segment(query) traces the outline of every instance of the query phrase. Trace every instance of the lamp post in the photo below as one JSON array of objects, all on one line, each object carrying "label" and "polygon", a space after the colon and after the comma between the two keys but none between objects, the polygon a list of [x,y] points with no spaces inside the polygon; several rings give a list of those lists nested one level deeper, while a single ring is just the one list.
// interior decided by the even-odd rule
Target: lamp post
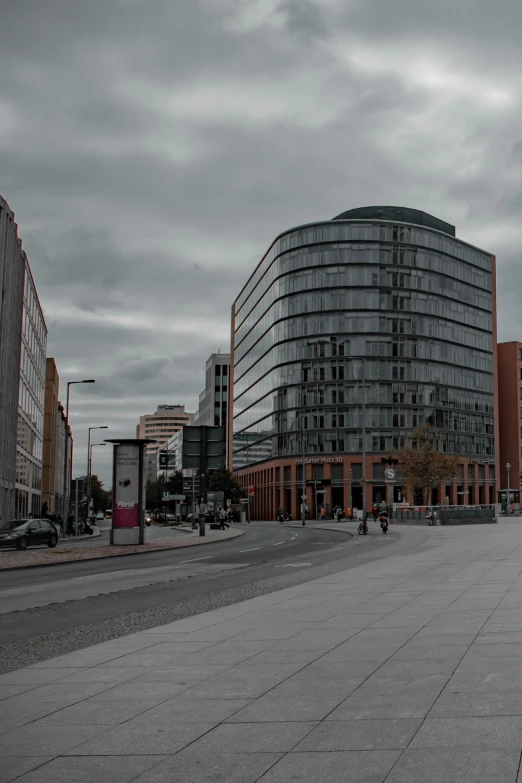
[{"label": "lamp post", "polygon": [[247,523],[250,524],[250,469],[249,446],[249,433],[247,433]]},{"label": "lamp post", "polygon": [[507,475],[507,504],[508,514],[510,511],[510,507],[511,509],[510,502],[510,471],[511,465],[510,463],[506,463]]},{"label": "lamp post", "polygon": [[303,406],[302,415],[303,419],[302,438],[302,448],[303,452],[302,465],[302,495],[301,499],[302,517],[302,526],[306,527],[306,436],[305,417],[304,408]]},{"label": "lamp post", "polygon": [[65,437],[64,460],[64,471],[63,476],[64,480],[63,491],[63,511],[62,516],[64,531],[67,514],[67,506],[68,488],[70,481],[70,477],[68,474],[68,441],[69,419],[70,389],[71,385],[89,383],[95,383],[95,379],[89,379],[85,380],[67,382],[66,408],[65,425]]},{"label": "lamp post", "polygon": [[[91,482],[91,467],[92,463],[91,440],[91,431],[101,429],[107,429],[109,425],[102,425],[88,428],[88,449],[87,472],[88,489],[87,494],[87,516],[89,513],[89,509],[91,497],[91,489],[92,491]],[[103,445],[101,444],[95,444],[98,445]]]}]

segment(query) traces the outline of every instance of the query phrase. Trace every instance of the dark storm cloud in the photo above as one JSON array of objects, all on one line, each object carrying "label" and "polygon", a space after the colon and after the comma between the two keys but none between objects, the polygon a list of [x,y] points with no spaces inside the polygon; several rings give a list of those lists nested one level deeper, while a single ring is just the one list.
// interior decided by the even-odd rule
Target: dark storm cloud
[{"label": "dark storm cloud", "polygon": [[[499,261],[500,337],[521,338],[522,322],[515,293],[522,283],[522,268],[519,262],[522,146],[519,122],[521,108],[520,45],[522,6],[513,0],[468,0],[412,3],[408,0],[133,0],[20,0],[2,5],[0,29],[0,190],[15,210],[49,325],[49,354],[56,357],[63,381],[93,376],[97,384],[73,387],[72,414],[78,454],[85,452],[87,427],[97,423],[111,424],[110,436],[131,436],[140,415],[163,403],[184,403],[193,411],[204,380],[204,361],[213,350],[228,350],[230,305],[255,264],[279,231],[312,220],[329,218],[351,207],[375,202],[416,206],[456,224],[459,237],[495,252]],[[109,477],[110,449],[99,448],[95,462]]]}]

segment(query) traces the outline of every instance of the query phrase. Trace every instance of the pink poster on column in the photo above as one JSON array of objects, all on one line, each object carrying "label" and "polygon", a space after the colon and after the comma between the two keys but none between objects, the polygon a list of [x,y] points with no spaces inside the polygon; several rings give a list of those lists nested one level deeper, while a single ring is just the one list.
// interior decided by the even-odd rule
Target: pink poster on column
[{"label": "pink poster on column", "polygon": [[114,495],[114,503],[113,528],[131,528],[139,526],[139,500],[140,496],[139,477],[139,462],[140,446],[132,444],[123,444],[116,447],[115,485],[113,489]]}]

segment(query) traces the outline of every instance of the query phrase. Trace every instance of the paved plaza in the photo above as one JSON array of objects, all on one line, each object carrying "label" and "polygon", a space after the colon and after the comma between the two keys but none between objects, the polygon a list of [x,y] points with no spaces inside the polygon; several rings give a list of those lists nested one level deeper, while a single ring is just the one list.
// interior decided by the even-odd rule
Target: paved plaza
[{"label": "paved plaza", "polygon": [[[494,525],[423,528],[423,542],[394,553],[394,545],[385,547],[381,559],[287,589],[65,655],[0,677],[0,783],[131,783],[257,783],[382,783],[514,783],[521,780],[522,722],[522,522],[517,519]],[[397,527],[402,539],[419,541],[419,528]]]}]

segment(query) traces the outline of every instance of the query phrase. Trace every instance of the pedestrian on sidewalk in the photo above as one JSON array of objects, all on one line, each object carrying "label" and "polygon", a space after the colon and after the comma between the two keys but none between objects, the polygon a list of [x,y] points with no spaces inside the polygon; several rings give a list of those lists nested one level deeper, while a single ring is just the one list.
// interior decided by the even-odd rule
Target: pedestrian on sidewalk
[{"label": "pedestrian on sidewalk", "polygon": [[227,520],[227,516],[225,511],[222,507],[220,511],[219,510],[220,529],[225,530],[225,527],[229,529],[229,525],[226,520]]}]

